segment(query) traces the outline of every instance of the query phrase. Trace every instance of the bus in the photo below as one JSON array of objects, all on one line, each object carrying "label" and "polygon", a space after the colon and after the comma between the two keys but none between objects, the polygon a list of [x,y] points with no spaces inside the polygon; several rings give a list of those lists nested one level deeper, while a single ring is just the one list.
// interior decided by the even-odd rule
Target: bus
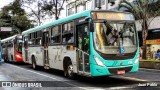
[{"label": "bus", "polygon": [[2,56],[5,62],[23,62],[22,53],[22,36],[19,34],[12,36],[1,40],[2,46]]},{"label": "bus", "polygon": [[2,60],[2,51],[1,42],[1,38],[0,41],[0,64]]},{"label": "bus", "polygon": [[47,69],[51,68],[60,70],[64,71],[64,75],[69,78],[73,78],[76,74],[79,75],[94,77],[98,76],[115,75],[124,74],[128,72],[137,72],[139,68],[139,56],[138,37],[135,26],[135,20],[132,14],[127,12],[123,12],[107,11],[104,10],[100,11],[92,10],[88,10],[83,12],[72,15],[65,18],[54,21],[44,25],[38,26],[22,32],[23,44],[22,48],[23,58],[24,62],[31,64],[34,70],[37,66],[41,66]]}]

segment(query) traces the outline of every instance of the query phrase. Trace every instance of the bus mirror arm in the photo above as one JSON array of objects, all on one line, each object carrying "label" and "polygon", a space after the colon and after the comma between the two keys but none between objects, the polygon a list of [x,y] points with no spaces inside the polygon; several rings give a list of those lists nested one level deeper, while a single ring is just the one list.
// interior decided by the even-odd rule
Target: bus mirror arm
[{"label": "bus mirror arm", "polygon": [[94,27],[92,26],[94,26],[92,22],[89,22],[89,28],[90,32],[94,32]]},{"label": "bus mirror arm", "polygon": [[88,23],[89,28],[90,32],[94,32],[93,23],[93,21],[91,17],[85,17],[85,21],[89,22]]}]

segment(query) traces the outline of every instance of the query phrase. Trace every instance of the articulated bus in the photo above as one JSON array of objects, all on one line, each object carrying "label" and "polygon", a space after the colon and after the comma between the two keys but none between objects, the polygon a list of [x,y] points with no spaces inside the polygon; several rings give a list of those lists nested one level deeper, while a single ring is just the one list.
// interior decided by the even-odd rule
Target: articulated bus
[{"label": "articulated bus", "polygon": [[1,40],[2,46],[2,56],[5,62],[23,62],[22,55],[22,36],[18,34],[13,36],[12,36]]},{"label": "articulated bus", "polygon": [[94,77],[97,76],[113,75],[124,74],[128,72],[137,72],[139,68],[139,51],[137,34],[135,26],[135,20],[132,14],[126,12],[104,11],[95,11],[90,10],[72,15],[65,18],[54,21],[47,24],[30,29],[22,32],[23,42],[24,42],[22,47],[23,58],[24,62],[31,64],[34,69],[38,66],[42,66],[46,69],[52,68],[64,71],[64,75],[70,78],[74,77],[75,74]]}]

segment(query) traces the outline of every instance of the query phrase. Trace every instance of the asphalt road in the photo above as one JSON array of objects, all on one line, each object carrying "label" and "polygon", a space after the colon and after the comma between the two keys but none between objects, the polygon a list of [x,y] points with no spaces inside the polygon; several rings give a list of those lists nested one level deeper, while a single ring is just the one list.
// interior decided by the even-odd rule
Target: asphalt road
[{"label": "asphalt road", "polygon": [[[135,73],[130,73],[120,76],[101,77],[95,78],[85,77],[81,76],[77,76],[75,80],[72,80],[67,78],[63,76],[63,72],[61,71],[50,69],[52,70],[45,70],[41,67],[37,70],[33,70],[31,66],[32,65],[24,64],[18,64],[2,63],[0,66],[0,81],[15,81],[17,83],[16,81],[24,81],[20,83],[28,83],[33,82],[40,83],[42,87],[27,87],[23,88],[17,87],[12,88],[6,87],[1,87],[0,90],[120,90],[135,90],[133,89],[140,90],[144,90],[148,89],[153,90],[160,90],[160,71],[158,70],[140,69],[139,72]],[[1,85],[2,82],[0,82]]]}]

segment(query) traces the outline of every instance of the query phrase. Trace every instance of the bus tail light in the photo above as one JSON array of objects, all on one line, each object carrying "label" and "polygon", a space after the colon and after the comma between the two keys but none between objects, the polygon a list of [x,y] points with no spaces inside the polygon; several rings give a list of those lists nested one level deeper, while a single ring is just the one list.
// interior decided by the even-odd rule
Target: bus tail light
[{"label": "bus tail light", "polygon": [[103,63],[98,57],[94,56],[94,58],[97,64],[100,66],[104,67],[105,65]]},{"label": "bus tail light", "polygon": [[18,54],[16,54],[17,59],[18,58],[23,58]]}]

